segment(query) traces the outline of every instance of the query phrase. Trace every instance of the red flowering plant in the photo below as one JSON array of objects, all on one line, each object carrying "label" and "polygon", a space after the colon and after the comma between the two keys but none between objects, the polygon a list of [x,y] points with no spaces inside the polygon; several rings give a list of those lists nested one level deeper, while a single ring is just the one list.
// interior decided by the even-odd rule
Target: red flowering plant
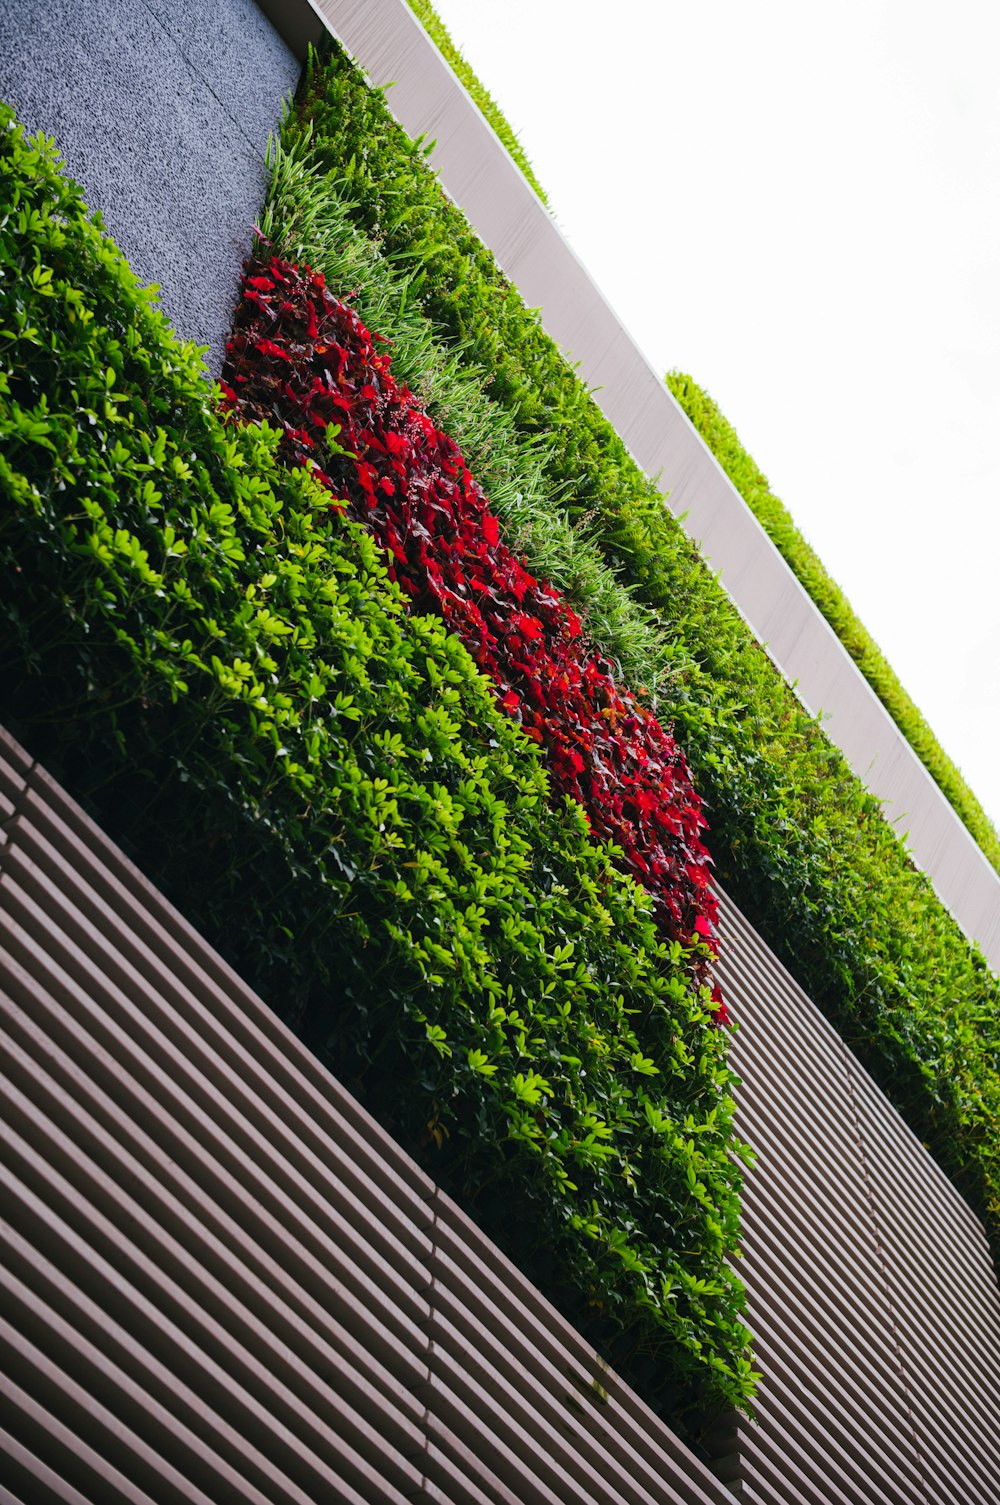
[{"label": "red flowering plant", "polygon": [[[439,614],[494,683],[500,703],[546,751],[553,788],[580,802],[596,835],[618,845],[625,867],[652,895],[656,919],[667,936],[689,949],[694,980],[704,982],[714,953],[717,904],[708,884],[711,860],[699,836],[706,824],[686,761],[672,737],[628,689],[616,683],[609,663],[590,650],[580,619],[556,588],[534,577],[500,535],[499,524],[455,443],[435,425],[405,384],[394,379],[384,337],[369,332],[355,311],[327,291],[322,274],[272,258],[249,263],[223,375],[224,404],[245,420],[275,422],[283,431],[283,458],[309,467],[353,517],[365,523],[387,552],[391,574],[411,596],[414,610]],[[715,987],[716,1023],[727,1022],[725,1007]]]}]

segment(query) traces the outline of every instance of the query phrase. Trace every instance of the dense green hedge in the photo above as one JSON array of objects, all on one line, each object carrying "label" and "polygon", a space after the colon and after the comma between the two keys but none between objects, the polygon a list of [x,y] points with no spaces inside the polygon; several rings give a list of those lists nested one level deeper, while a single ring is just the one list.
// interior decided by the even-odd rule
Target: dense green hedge
[{"label": "dense green hedge", "polygon": [[658,616],[672,671],[662,682],[658,715],[674,718],[707,803],[719,876],[813,997],[827,1010],[913,1124],[976,1202],[996,1234],[1000,1228],[1000,1162],[994,1124],[1000,1119],[997,981],[939,902],[868,794],[773,667],[589,395],[428,170],[422,146],[410,142],[344,55],[335,49],[310,75],[285,139],[293,144],[312,131],[312,149],[351,205],[353,217],[396,268],[410,273],[424,313],[510,416],[524,443],[540,442],[539,459],[549,491]]},{"label": "dense green hedge", "polygon": [[502,112],[453,41],[444,24],[428,0],[408,0],[409,6],[420,21],[449,65],[510,154],[542,202],[547,204],[546,194],[536,178],[519,139]]},{"label": "dense green hedge", "polygon": [[846,598],[797,527],[784,505],[771,491],[766,477],[742,446],[736,432],[710,396],[688,374],[672,371],[665,377],[669,389],[833,629],[901,731],[993,866],[1000,872],[1000,838],[980,804]]},{"label": "dense green hedge", "polygon": [[224,424],[211,401],[194,350],[177,344],[112,245],[95,229],[45,144],[31,143],[0,113],[0,566],[4,577],[0,712],[105,815],[196,919],[428,1164],[647,1393],[674,1413],[694,1397],[743,1403],[753,1388],[739,1282],[724,1264],[738,1240],[738,1176],[725,1031],[713,1026],[710,988],[691,984],[691,961],[706,948],[661,941],[647,894],[615,866],[615,849],[596,844],[576,803],[552,803],[539,751],[502,709],[466,651],[435,619],[408,615],[367,531],[342,517],[306,469],[287,471],[276,462],[277,432]]}]

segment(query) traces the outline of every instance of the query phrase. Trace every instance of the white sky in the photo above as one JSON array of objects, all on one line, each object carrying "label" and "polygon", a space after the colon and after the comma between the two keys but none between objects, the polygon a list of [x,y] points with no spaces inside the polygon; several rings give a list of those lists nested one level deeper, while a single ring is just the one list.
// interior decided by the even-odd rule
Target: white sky
[{"label": "white sky", "polygon": [[592,0],[434,0],[452,36],[517,131],[565,233],[657,370],[685,369],[713,395],[994,819],[1000,825],[1000,7],[983,0],[845,0],[833,10],[789,0],[597,4]]}]

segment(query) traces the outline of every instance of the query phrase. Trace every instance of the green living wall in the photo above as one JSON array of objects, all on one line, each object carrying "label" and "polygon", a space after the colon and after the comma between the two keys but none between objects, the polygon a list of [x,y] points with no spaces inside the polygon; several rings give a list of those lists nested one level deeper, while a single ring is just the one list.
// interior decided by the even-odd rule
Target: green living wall
[{"label": "green living wall", "polygon": [[772,492],[766,477],[743,447],[736,432],[707,392],[687,374],[674,371],[666,375],[669,389],[837,635],[884,706],[994,868],[1000,871],[1000,839],[990,820],[859,618],[816,554],[799,531],[785,506]]},{"label": "green living wall", "polygon": [[[700,926],[687,938],[666,939],[649,892],[622,870],[620,850],[595,838],[578,802],[558,796],[541,754],[459,640],[435,617],[413,612],[368,531],[350,518],[313,466],[286,466],[277,456],[283,433],[220,413],[193,349],[179,344],[60,170],[50,142],[27,142],[7,110],[0,113],[0,562],[4,585],[0,709],[6,722],[86,799],[207,934],[655,1403],[678,1419],[690,1406],[746,1404],[754,1386],[739,1282],[727,1265],[738,1242],[739,1145],[718,1002],[703,974],[711,949]],[[327,427],[324,456],[364,475]],[[349,323],[354,317],[326,293],[315,307]],[[389,389],[388,372],[372,358],[369,378]]]},{"label": "green living wall", "polygon": [[[707,803],[718,876],[807,990],[828,1013],[984,1216],[995,1238],[1000,1224],[996,1125],[999,1109],[997,980],[937,900],[871,797],[785,684],[578,380],[433,177],[422,145],[409,140],[348,59],[335,48],[313,68],[285,134],[286,154],[306,165],[314,182],[331,184],[373,254],[409,280],[408,295],[453,360],[506,417],[526,471],[539,480],[519,528],[530,561],[535,543],[545,553],[558,520],[569,522],[607,569],[630,594],[629,675],[653,694],[660,720],[674,722]],[[574,593],[571,568],[562,587]],[[656,651],[643,672],[646,646]]]},{"label": "green living wall", "polygon": [[[576,805],[555,800],[542,756],[497,703],[467,651],[432,618],[411,615],[366,532],[340,516],[314,480],[277,462],[278,435],[224,424],[208,402],[192,356],[173,343],[50,159],[7,132],[3,214],[3,524],[6,710],[37,749],[115,817],[116,827],[300,1030],[502,1238],[513,1196],[538,1237],[511,1252],[657,1404],[674,1414],[694,1400],[744,1401],[753,1387],[737,1285],[722,1262],[738,1241],[731,1088],[712,998],[692,980],[692,956],[655,929],[649,897],[619,870],[620,854],[594,840]],[[942,909],[867,795],[786,687],[578,381],[435,182],[423,158],[349,62],[335,50],[312,74],[276,159],[265,233],[284,254],[311,260],[392,343],[393,365],[456,438],[532,571],[555,581],[581,614],[591,641],[686,748],[707,803],[719,876],[997,1229],[997,982]]]}]

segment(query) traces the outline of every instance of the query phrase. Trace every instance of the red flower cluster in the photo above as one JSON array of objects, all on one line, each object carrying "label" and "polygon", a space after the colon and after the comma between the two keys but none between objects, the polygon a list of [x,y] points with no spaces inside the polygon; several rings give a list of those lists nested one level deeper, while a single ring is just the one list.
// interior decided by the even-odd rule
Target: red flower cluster
[{"label": "red flower cluster", "polygon": [[[672,738],[629,692],[615,683],[607,663],[588,649],[577,614],[552,586],[535,578],[501,539],[499,525],[456,444],[438,429],[407,388],[390,374],[390,358],[354,311],[328,293],[320,274],[273,259],[249,266],[224,370],[225,402],[250,421],[268,420],[283,428],[285,460],[310,466],[356,518],[367,524],[388,553],[390,572],[412,598],[415,610],[438,613],[496,685],[499,702],[547,752],[553,786],[580,802],[596,835],[620,845],[627,868],[653,895],[657,919],[669,936],[715,948],[716,902],[708,887],[710,858],[699,837],[705,822],[685,759]],[[337,444],[324,446],[327,429]],[[705,976],[704,958],[695,973]]]}]

